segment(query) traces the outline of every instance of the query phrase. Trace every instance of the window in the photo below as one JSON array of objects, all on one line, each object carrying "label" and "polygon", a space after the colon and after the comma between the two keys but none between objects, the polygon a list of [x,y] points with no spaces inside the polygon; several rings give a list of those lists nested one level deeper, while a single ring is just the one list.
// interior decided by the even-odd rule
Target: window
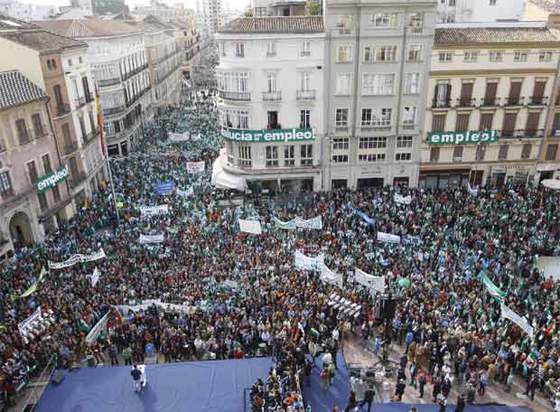
[{"label": "window", "polygon": [[420,73],[406,73],[405,76],[404,93],[407,94],[418,94],[420,90]]},{"label": "window", "polygon": [[300,153],[301,165],[304,166],[311,166],[313,162],[313,145],[309,144],[310,145],[301,145],[300,148]]},{"label": "window", "polygon": [[226,127],[238,129],[249,129],[249,115],[248,111],[244,110],[232,109],[224,109],[220,111],[221,123],[223,127]]},{"label": "window", "polygon": [[503,60],[503,51],[490,51],[489,54],[489,61],[492,62],[502,62]]},{"label": "window", "polygon": [[439,58],[439,62],[442,63],[451,62],[452,60],[452,52],[439,52],[438,56]]},{"label": "window", "polygon": [[392,109],[390,108],[373,109],[369,108],[363,108],[362,111],[361,127],[387,127],[391,126],[392,116]]},{"label": "window", "polygon": [[441,82],[436,85],[434,92],[434,96],[433,107],[449,107],[451,96],[451,84],[445,82]]},{"label": "window", "polygon": [[445,131],[446,129],[446,115],[445,113],[443,114],[434,114],[432,118],[432,131],[438,132]]},{"label": "window", "polygon": [[338,73],[336,79],[336,95],[350,95],[351,91],[352,74],[350,73]]},{"label": "window", "polygon": [[237,92],[248,92],[248,72],[225,72],[219,77],[220,85],[220,89],[224,91]]},{"label": "window", "polygon": [[398,20],[398,13],[376,13],[371,16],[371,22],[373,26],[378,27],[396,27]]},{"label": "window", "polygon": [[44,211],[48,209],[48,202],[45,193],[38,193],[37,195],[39,202],[41,212],[42,211]]},{"label": "window", "polygon": [[341,45],[343,46],[338,46],[336,56],[336,62],[339,63],[350,63],[352,60],[352,47],[348,45]]},{"label": "window", "polygon": [[294,145],[290,145],[288,146],[284,146],[284,166],[294,166],[295,164],[295,147]]},{"label": "window", "polygon": [[311,54],[311,42],[309,41],[303,41],[302,44],[301,52],[301,56],[310,56]]},{"label": "window", "polygon": [[493,124],[493,120],[494,114],[492,113],[481,113],[480,117],[479,130],[482,131],[488,130],[492,130]]},{"label": "window", "polygon": [[266,73],[267,83],[267,92],[275,92],[277,89],[277,73],[275,72],[268,72]]},{"label": "window", "polygon": [[440,147],[431,147],[430,150],[430,162],[437,162],[439,161],[440,151]]},{"label": "window", "polygon": [[361,163],[369,163],[384,162],[386,158],[386,154],[384,153],[358,153],[358,162]]},{"label": "window", "polygon": [[334,154],[333,152],[332,159],[333,163],[348,163],[349,158],[348,154]]},{"label": "window", "polygon": [[527,62],[528,52],[524,51],[518,51],[514,52],[514,62]]},{"label": "window", "polygon": [[82,56],[79,56],[78,60],[80,65],[81,64],[83,63],[83,59]]},{"label": "window", "polygon": [[364,73],[362,80],[362,95],[390,95],[394,93],[394,74],[378,74]]},{"label": "window", "polygon": [[336,127],[348,127],[348,108],[337,108],[336,111]]},{"label": "window", "polygon": [[280,129],[280,125],[278,121],[278,112],[276,111],[268,111],[267,114],[268,123],[267,127],[270,129]]},{"label": "window", "polygon": [[29,180],[32,185],[34,185],[38,180],[38,174],[35,162],[34,160],[27,163],[26,162],[26,167]]},{"label": "window", "polygon": [[369,46],[364,46],[363,55],[363,62],[366,63],[372,63],[374,60],[375,53],[375,49],[373,47]]},{"label": "window", "polygon": [[68,59],[68,65],[71,66],[72,66],[73,62],[72,63],[72,59]]},{"label": "window", "polygon": [[499,146],[498,159],[499,160],[506,160],[508,156],[509,146],[510,145],[504,144]]},{"label": "window", "polygon": [[457,162],[461,162],[463,157],[463,146],[455,146],[453,149],[453,161]]},{"label": "window", "polygon": [[352,16],[348,15],[343,15],[345,16],[338,16],[336,25],[337,25],[340,34],[350,34],[352,26]]},{"label": "window", "polygon": [[469,130],[469,125],[470,113],[466,112],[468,113],[458,113],[456,119],[456,124],[455,131],[458,132],[464,132]]},{"label": "window", "polygon": [[245,145],[241,145],[238,147],[239,157],[239,166],[242,167],[251,167],[252,163],[251,156],[251,146]]},{"label": "window", "polygon": [[486,145],[484,144],[480,144],[476,146],[475,157],[475,161],[484,161],[485,157],[486,149]]},{"label": "window", "polygon": [[489,6],[496,6],[497,0],[489,0]]},{"label": "window", "polygon": [[39,138],[43,136],[45,134],[40,114],[33,114],[32,116],[32,120],[35,138]]},{"label": "window", "polygon": [[44,173],[46,174],[50,174],[52,171],[51,163],[49,154],[46,154],[41,157],[43,166]]},{"label": "window", "polygon": [[360,137],[359,142],[359,149],[386,149],[387,147],[387,137]]},{"label": "window", "polygon": [[395,156],[395,160],[398,161],[410,161],[411,159],[411,153],[407,152],[405,153],[396,153]]},{"label": "window", "polygon": [[376,49],[375,57],[375,61],[378,62],[395,62],[396,60],[397,50],[397,46],[383,46]]},{"label": "window", "polygon": [[409,26],[411,29],[413,33],[422,31],[423,23],[423,13],[417,12],[415,13],[411,13],[409,16]]},{"label": "window", "polygon": [[18,138],[20,145],[23,145],[29,142],[30,139],[29,136],[26,124],[24,119],[19,119],[17,120],[16,121],[16,126]]},{"label": "window", "polygon": [[311,89],[311,72],[307,71],[301,71],[298,73],[299,79],[299,86],[301,91],[310,91]]},{"label": "window", "polygon": [[306,109],[302,110],[300,110],[300,128],[310,128],[310,110]]},{"label": "window", "polygon": [[539,54],[539,62],[548,62],[552,61],[552,57],[553,53],[550,51],[540,51]]},{"label": "window", "polygon": [[332,149],[333,151],[340,150],[348,150],[349,146],[349,138],[334,138],[332,142]]},{"label": "window", "polygon": [[416,122],[416,107],[414,106],[405,106],[403,109],[403,117],[402,122],[403,126],[414,126]]},{"label": "window", "polygon": [[411,44],[408,46],[407,57],[407,61],[412,62],[421,62],[423,59],[423,45],[419,44]]},{"label": "window", "polygon": [[3,171],[5,172],[0,172],[0,195],[3,197],[7,197],[12,195],[13,193],[13,189],[11,179],[8,171]]},{"label": "window", "polygon": [[478,58],[478,53],[479,52],[475,51],[464,52],[464,61],[467,62],[476,62]]},{"label": "window", "polygon": [[269,41],[267,44],[267,57],[273,57],[277,55],[276,48],[277,50],[277,46],[276,42],[272,41]]},{"label": "window", "polygon": [[6,147],[4,139],[0,138],[0,153],[4,152],[5,150],[6,152]]},{"label": "window", "polygon": [[234,43],[235,49],[235,56],[238,57],[244,57],[244,43]]},{"label": "window", "polygon": [[278,146],[266,146],[266,167],[278,167]]},{"label": "window", "polygon": [[396,145],[397,149],[406,148],[412,148],[413,142],[413,137],[411,136],[398,136]]},{"label": "window", "polygon": [[546,161],[556,160],[556,158],[558,150],[558,144],[548,144],[546,151],[545,158]]},{"label": "window", "polygon": [[532,147],[531,143],[527,143],[522,146],[521,159],[529,159],[531,155]]},{"label": "window", "polygon": [[56,203],[60,202],[61,198],[60,191],[58,186],[54,186],[52,189],[53,196],[55,203]]}]

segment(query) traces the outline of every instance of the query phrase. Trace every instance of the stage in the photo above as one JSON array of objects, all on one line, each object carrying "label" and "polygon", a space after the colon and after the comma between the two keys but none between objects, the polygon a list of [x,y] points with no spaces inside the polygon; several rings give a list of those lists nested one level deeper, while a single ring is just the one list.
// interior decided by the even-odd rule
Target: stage
[{"label": "stage", "polygon": [[258,378],[265,378],[272,364],[271,358],[251,358],[253,359],[160,364],[146,366],[147,386],[141,394],[134,393],[130,366],[86,368],[69,372],[63,370],[65,378],[58,386],[49,384],[37,406],[37,412],[180,412],[242,412],[244,408],[244,390],[251,387]]}]

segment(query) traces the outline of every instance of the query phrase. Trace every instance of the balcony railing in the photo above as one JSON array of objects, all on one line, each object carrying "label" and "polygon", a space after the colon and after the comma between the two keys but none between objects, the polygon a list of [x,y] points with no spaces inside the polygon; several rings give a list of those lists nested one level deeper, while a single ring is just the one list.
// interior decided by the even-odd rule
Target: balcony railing
[{"label": "balcony railing", "polygon": [[64,154],[67,155],[68,155],[74,152],[78,149],[78,143],[76,142],[70,142],[72,143],[65,144],[64,147]]},{"label": "balcony railing", "polygon": [[57,105],[56,110],[57,116],[62,116],[67,114],[70,113],[70,106],[67,104],[62,103]]},{"label": "balcony railing", "polygon": [[499,106],[501,102],[501,99],[497,97],[492,97],[488,96],[481,99],[481,104],[479,105],[487,107]]},{"label": "balcony railing", "polygon": [[89,133],[83,136],[84,143],[86,144],[95,139],[95,137],[99,134],[100,130],[99,128],[96,128]]},{"label": "balcony railing", "polygon": [[240,101],[250,101],[251,97],[250,92],[227,91],[220,90],[219,92],[219,96],[223,99],[227,100]]},{"label": "balcony railing", "polygon": [[518,96],[519,97],[510,97],[512,96],[503,98],[503,105],[506,106],[520,106],[524,104],[524,99],[526,98],[522,97]]},{"label": "balcony railing", "polygon": [[300,54],[303,57],[307,57],[311,55],[311,51],[307,50],[302,50]]},{"label": "balcony railing", "polygon": [[41,125],[41,129],[39,132],[35,132],[34,135],[35,135],[35,139],[40,139],[48,135],[49,134],[47,129],[46,129],[44,125]]},{"label": "balcony railing", "polygon": [[433,99],[432,102],[432,108],[450,108],[451,106],[451,99],[447,98],[449,99]]},{"label": "balcony railing", "polygon": [[281,92],[282,91],[271,91],[267,92],[263,92],[262,97],[263,101],[279,101],[282,99]]},{"label": "balcony railing", "polygon": [[313,90],[297,90],[296,92],[296,96],[297,100],[314,100],[316,97],[316,92],[313,88]]},{"label": "balcony railing", "polygon": [[456,100],[456,107],[463,107],[467,108],[468,107],[474,107],[476,102],[476,101],[474,98],[470,97],[471,98],[462,97],[457,99]]},{"label": "balcony railing", "polygon": [[114,85],[120,83],[121,80],[120,77],[116,77],[118,78],[100,79],[96,81],[99,87],[106,87]]},{"label": "balcony railing", "polygon": [[121,105],[116,107],[110,108],[104,108],[103,111],[103,115],[105,116],[109,116],[118,113],[122,112],[125,110],[125,106],[123,105]]},{"label": "balcony railing", "polygon": [[143,71],[144,70],[148,67],[148,63],[144,63],[144,64],[138,67],[127,73],[122,76],[123,80],[125,80]]},{"label": "balcony railing", "polygon": [[75,105],[78,109],[79,108],[85,105],[86,103],[85,97],[79,97],[75,99],[74,100]]},{"label": "balcony railing", "polygon": [[392,126],[391,121],[384,121],[386,122],[370,123],[366,123],[362,122],[361,124],[361,128],[364,129],[390,129]]},{"label": "balcony railing", "polygon": [[542,106],[546,105],[548,101],[548,97],[540,96],[532,96],[528,98],[527,99],[527,104],[529,105],[538,106]]},{"label": "balcony railing", "polygon": [[83,172],[81,172],[75,176],[72,176],[70,180],[70,184],[71,188],[74,188],[81,184],[86,178],[86,174]]},{"label": "balcony railing", "polygon": [[94,96],[90,93],[89,93],[85,95],[85,99],[86,103],[89,103],[93,101],[94,100]]},{"label": "balcony railing", "polygon": [[528,138],[532,138],[536,139],[544,137],[544,129],[532,129],[534,130],[526,129],[517,129],[515,130],[509,130],[499,132],[500,139],[515,139]]}]

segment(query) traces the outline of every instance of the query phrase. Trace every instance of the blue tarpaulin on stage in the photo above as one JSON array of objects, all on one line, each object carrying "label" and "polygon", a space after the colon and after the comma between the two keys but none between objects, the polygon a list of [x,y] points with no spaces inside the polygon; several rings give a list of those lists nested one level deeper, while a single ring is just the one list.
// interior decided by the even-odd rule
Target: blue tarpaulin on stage
[{"label": "blue tarpaulin on stage", "polygon": [[65,379],[57,386],[50,383],[38,404],[37,412],[134,412],[242,412],[244,407],[244,389],[250,387],[259,378],[265,378],[272,365],[272,358],[255,358],[239,360],[215,361],[146,365],[147,386],[141,394],[134,393],[130,367],[109,367],[85,368],[70,372],[64,371]]}]

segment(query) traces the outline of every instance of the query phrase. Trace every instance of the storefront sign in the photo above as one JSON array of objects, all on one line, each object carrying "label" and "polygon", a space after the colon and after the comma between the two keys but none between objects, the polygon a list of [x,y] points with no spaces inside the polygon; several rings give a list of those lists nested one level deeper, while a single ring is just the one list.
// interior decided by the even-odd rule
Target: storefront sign
[{"label": "storefront sign", "polygon": [[460,145],[472,143],[476,144],[479,143],[488,143],[498,141],[498,133],[495,129],[491,131],[479,131],[457,132],[437,132],[429,133],[427,139],[427,143],[431,145]]},{"label": "storefront sign", "polygon": [[221,133],[225,139],[250,143],[272,143],[276,142],[281,143],[305,141],[311,141],[315,140],[314,130],[310,128],[300,129],[286,129],[264,130],[244,130],[227,128],[223,128]]},{"label": "storefront sign", "polygon": [[37,188],[39,192],[43,192],[54,187],[59,183],[63,181],[68,177],[69,173],[67,166],[63,168],[39,179],[37,183]]}]

